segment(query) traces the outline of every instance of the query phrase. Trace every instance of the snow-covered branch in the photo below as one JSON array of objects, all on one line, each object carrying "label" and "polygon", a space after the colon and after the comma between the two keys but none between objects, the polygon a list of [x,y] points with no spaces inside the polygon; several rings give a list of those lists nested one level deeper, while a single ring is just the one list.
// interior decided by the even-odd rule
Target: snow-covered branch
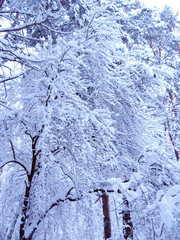
[{"label": "snow-covered branch", "polygon": [[4,28],[0,29],[0,34],[2,32],[6,32],[19,31],[25,29],[29,27],[41,25],[41,24],[46,22],[48,19],[48,18],[45,19],[39,22],[33,22],[26,24],[25,24],[15,27]]},{"label": "snow-covered branch", "polygon": [[72,189],[75,189],[73,188],[71,188],[67,193],[64,199],[60,199],[60,198],[53,203],[51,205],[40,218],[36,223],[37,224],[32,224],[32,228],[30,225],[30,229],[33,229],[30,232],[29,237],[28,235],[28,239],[32,239],[32,237],[37,229],[38,225],[44,220],[49,213],[50,210],[54,208],[54,207],[59,205],[60,203],[68,201],[73,202],[75,202],[81,200],[81,198],[77,197],[73,198],[69,196],[71,192]]},{"label": "snow-covered branch", "polygon": [[18,161],[12,160],[13,161],[9,161],[5,162],[1,167],[0,165],[0,169],[1,169],[8,164],[15,163],[13,164],[17,164],[23,168],[26,173],[26,174],[28,178],[28,174],[29,174],[27,169],[23,164]]},{"label": "snow-covered branch", "polygon": [[24,73],[23,71],[22,73],[12,76],[7,77],[2,79],[1,81],[0,79],[0,83],[3,83],[8,81],[13,80],[23,75]]}]

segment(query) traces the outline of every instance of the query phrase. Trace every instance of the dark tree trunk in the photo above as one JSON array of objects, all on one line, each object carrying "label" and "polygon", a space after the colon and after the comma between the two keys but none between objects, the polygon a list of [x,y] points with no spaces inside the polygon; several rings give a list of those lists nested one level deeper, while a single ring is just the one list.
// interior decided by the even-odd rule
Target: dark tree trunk
[{"label": "dark tree trunk", "polygon": [[20,240],[26,240],[25,236],[24,238],[25,228],[25,223],[27,218],[27,214],[29,199],[30,191],[30,187],[26,186],[25,194],[24,199],[22,211],[22,214],[20,228]]},{"label": "dark tree trunk", "polygon": [[29,205],[30,196],[31,188],[32,183],[33,179],[37,166],[37,157],[40,152],[41,151],[36,152],[36,145],[39,138],[39,136],[34,136],[36,137],[31,137],[32,141],[32,158],[31,171],[29,175],[28,173],[28,183],[26,183],[26,187],[25,192],[23,205],[22,210],[22,215],[21,220],[19,233],[20,235],[20,240],[28,240],[32,239],[28,237],[26,239],[25,234],[25,229],[26,221],[28,217],[28,213],[27,215],[30,206]]},{"label": "dark tree trunk", "polygon": [[127,199],[125,197],[123,202],[124,208],[123,212],[122,210],[123,220],[123,231],[124,239],[127,240],[133,240],[133,224],[131,218],[129,207],[129,203]]},{"label": "dark tree trunk", "polygon": [[104,234],[105,240],[111,237],[111,224],[109,210],[109,197],[105,192],[102,196],[103,207],[104,223]]}]

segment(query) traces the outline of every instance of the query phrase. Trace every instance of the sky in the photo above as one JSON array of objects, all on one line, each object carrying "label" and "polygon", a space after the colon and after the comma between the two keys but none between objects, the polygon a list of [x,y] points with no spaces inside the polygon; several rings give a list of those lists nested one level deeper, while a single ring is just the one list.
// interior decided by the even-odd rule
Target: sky
[{"label": "sky", "polygon": [[[180,17],[180,0],[139,0],[149,7],[153,7],[155,6],[162,9],[165,5],[169,6],[174,10],[174,14],[175,13],[179,12],[179,19]],[[103,2],[110,1],[108,0],[100,0]]]},{"label": "sky", "polygon": [[167,5],[169,6],[173,9],[175,13],[178,11],[180,16],[180,0],[139,0],[144,3],[148,6],[150,7],[153,6],[157,6],[158,8],[162,8],[165,6],[163,5]]}]

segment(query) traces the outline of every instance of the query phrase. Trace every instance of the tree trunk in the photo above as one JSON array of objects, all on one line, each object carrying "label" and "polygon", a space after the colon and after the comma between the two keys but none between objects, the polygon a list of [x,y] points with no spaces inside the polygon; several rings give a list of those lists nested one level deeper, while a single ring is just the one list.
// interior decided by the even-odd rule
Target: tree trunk
[{"label": "tree trunk", "polygon": [[104,223],[104,234],[105,240],[111,237],[111,224],[109,212],[109,197],[105,192],[102,196],[103,207]]},{"label": "tree trunk", "polygon": [[36,137],[31,137],[32,141],[32,156],[31,171],[29,175],[28,176],[28,184],[27,182],[25,192],[23,205],[22,210],[22,214],[20,228],[19,232],[20,236],[20,240],[27,240],[31,239],[28,237],[27,239],[25,236],[25,226],[27,218],[28,218],[27,213],[29,209],[29,202],[31,187],[33,179],[37,165],[37,157],[40,151],[39,150],[36,154],[36,145],[39,138],[39,136],[34,136]]},{"label": "tree trunk", "polygon": [[30,187],[26,186],[25,194],[24,199],[22,211],[22,215],[21,220],[20,229],[19,233],[20,231],[20,240],[26,240],[25,236],[24,238],[25,228],[25,224],[27,217],[28,206],[29,200],[30,191]]},{"label": "tree trunk", "polygon": [[133,240],[133,224],[131,218],[129,207],[129,203],[127,199],[124,196],[123,202],[124,208],[122,212],[123,218],[123,231],[124,239],[127,240]]}]

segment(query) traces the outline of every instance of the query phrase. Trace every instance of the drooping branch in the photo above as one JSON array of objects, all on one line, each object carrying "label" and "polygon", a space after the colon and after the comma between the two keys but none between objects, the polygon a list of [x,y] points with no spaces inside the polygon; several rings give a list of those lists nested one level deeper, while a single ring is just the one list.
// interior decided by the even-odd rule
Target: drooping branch
[{"label": "drooping branch", "polygon": [[12,108],[10,108],[5,105],[1,102],[0,101],[0,105],[9,110],[12,110]]},{"label": "drooping branch", "polygon": [[[95,189],[91,191],[88,192],[91,193],[100,192],[104,194],[102,194],[103,204],[104,224],[104,226],[106,239],[110,238],[111,234],[111,230],[109,212],[109,207],[108,198],[107,200],[108,195],[106,195],[106,192],[114,192],[121,193],[119,189],[117,191],[113,190]],[[37,229],[39,224],[45,219],[51,209],[55,208],[54,207],[59,205],[59,204],[67,201],[74,202],[81,200],[83,198],[83,194],[79,197],[74,197],[74,198],[70,196],[71,192],[74,188],[73,186],[66,194],[64,199],[59,199],[57,200],[53,203],[50,206],[44,213],[41,217],[37,222],[36,225],[31,232],[28,238],[26,239],[31,240],[34,234]]]},{"label": "drooping branch", "polygon": [[26,167],[21,163],[17,161],[13,160],[12,161],[8,161],[1,166],[0,169],[1,169],[8,164],[13,163],[17,164],[23,168],[26,173],[26,174],[28,178],[28,171]]},{"label": "drooping branch", "polygon": [[[67,172],[66,173],[64,169],[65,167],[63,165],[62,163],[60,167],[64,175],[67,176],[73,183],[75,187],[76,185],[74,180]],[[72,189],[71,188],[71,190],[72,190]]]},{"label": "drooping branch", "polygon": [[66,194],[64,199],[58,199],[56,202],[52,203],[50,207],[48,208],[37,222],[36,226],[34,227],[29,236],[29,237],[26,239],[31,240],[34,234],[37,229],[38,225],[43,221],[48,214],[50,210],[54,208],[54,207],[59,205],[62,202],[70,201],[73,202],[81,200],[81,198],[77,197],[78,198],[73,198],[69,196],[71,192],[74,188],[73,186],[67,193],[68,194]]},{"label": "drooping branch", "polygon": [[23,75],[25,73],[22,73],[12,76],[7,77],[1,80],[0,79],[0,83],[4,83],[11,80],[15,79]]},{"label": "drooping branch", "polygon": [[[10,140],[12,139],[9,140],[10,143],[13,155],[13,159],[15,160],[8,161],[3,164],[0,168],[0,169],[4,167],[4,166],[8,164],[13,163],[17,164],[23,168],[26,173],[28,179],[28,170],[27,169],[23,164],[16,160],[16,156],[15,151],[13,144],[14,143]],[[8,128],[7,124],[5,120],[3,120],[4,127],[7,132]]]},{"label": "drooping branch", "polygon": [[[8,59],[10,61],[16,60],[17,61],[19,60],[20,63],[23,63],[27,65],[28,67],[27,63],[29,62],[34,63],[40,63],[45,62],[48,60],[46,59],[38,59],[40,60],[27,56],[29,55],[21,54],[16,52],[16,53],[13,51],[9,49],[1,48],[3,49],[0,49],[3,52],[9,54],[9,56],[12,56],[12,58],[9,58],[5,55],[2,56],[3,59]],[[40,69],[36,67],[37,71],[38,70]]]},{"label": "drooping branch", "polygon": [[[98,189],[95,189],[87,193],[94,193],[101,192],[102,194],[103,207],[104,223],[104,229],[105,239],[107,239],[111,237],[111,225],[109,211],[109,196],[105,192],[110,193],[114,192],[121,193],[120,189],[115,190],[109,189],[111,190]],[[74,202],[81,200],[83,198],[83,194],[79,197],[71,197],[71,191],[75,188],[73,187],[69,189],[64,199],[58,199],[49,206],[49,207],[39,219],[36,223],[34,227],[30,232],[30,235],[26,238],[23,239],[26,240],[31,240],[34,234],[38,228],[39,224],[44,220],[49,213],[51,209],[52,209],[56,206],[57,206],[61,203],[63,203],[67,201]]]}]

